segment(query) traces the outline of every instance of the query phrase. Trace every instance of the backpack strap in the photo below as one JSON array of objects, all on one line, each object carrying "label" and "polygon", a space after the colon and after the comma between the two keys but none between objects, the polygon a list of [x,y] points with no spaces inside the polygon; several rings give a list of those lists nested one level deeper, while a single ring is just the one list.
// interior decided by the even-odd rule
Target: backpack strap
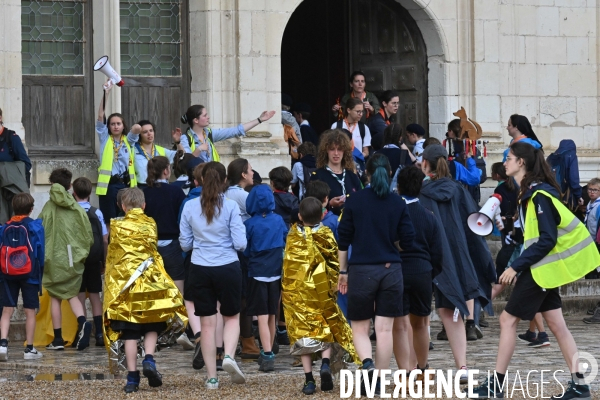
[{"label": "backpack strap", "polygon": [[343,121],[344,123],[343,118],[342,120],[338,120],[336,123],[336,129],[342,130],[343,128]]},{"label": "backpack strap", "polygon": [[[363,146],[364,148],[364,140],[366,132],[366,129],[365,124],[359,121],[358,123],[360,135],[362,140]],[[361,149],[360,149],[361,151],[363,150]]]},{"label": "backpack strap", "polygon": [[212,129],[208,127],[207,130],[207,134],[208,138],[212,144],[214,142],[213,140],[213,136]]}]

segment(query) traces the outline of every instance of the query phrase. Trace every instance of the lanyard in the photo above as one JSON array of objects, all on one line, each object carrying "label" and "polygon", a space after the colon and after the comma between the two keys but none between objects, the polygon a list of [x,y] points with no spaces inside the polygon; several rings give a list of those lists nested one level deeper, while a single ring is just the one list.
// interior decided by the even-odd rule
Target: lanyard
[{"label": "lanyard", "polygon": [[120,150],[124,143],[124,139],[122,134],[121,137],[118,147],[115,140],[113,136],[111,134],[111,139],[113,143],[114,157],[113,162],[117,162],[118,160],[118,154]]},{"label": "lanyard", "polygon": [[352,126],[352,129],[350,124],[346,118],[344,118],[344,122],[345,122],[347,127],[348,127],[349,132],[353,134],[354,130],[355,130],[358,123],[359,122],[355,122]]},{"label": "lanyard", "polygon": [[403,196],[403,199],[407,205],[412,203],[419,202],[419,199],[418,198],[414,198],[410,199],[406,197]]},{"label": "lanyard", "polygon": [[343,169],[342,177],[340,180],[339,176],[332,171],[329,166],[325,166],[325,167],[338,182],[340,185],[342,189],[344,197],[346,194],[346,190],[344,182],[345,182],[346,171],[347,170]]},{"label": "lanyard", "polygon": [[146,152],[143,146],[141,144],[140,147],[144,156],[147,160],[149,160],[154,157],[155,153],[155,149],[154,144],[152,144],[151,149],[151,150],[150,154],[146,153]]}]

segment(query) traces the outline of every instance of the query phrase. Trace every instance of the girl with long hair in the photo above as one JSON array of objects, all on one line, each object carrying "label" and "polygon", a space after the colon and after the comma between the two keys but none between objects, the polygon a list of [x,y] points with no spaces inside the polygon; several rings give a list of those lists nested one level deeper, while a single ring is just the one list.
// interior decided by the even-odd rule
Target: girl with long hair
[{"label": "girl with long hair", "polygon": [[[403,279],[400,248],[409,248],[413,242],[415,234],[407,206],[400,196],[390,192],[389,179],[391,170],[386,156],[375,154],[367,164],[367,173],[370,183],[369,187],[348,197],[338,229],[338,237],[340,274],[338,278],[338,288],[341,294],[348,294],[348,318],[351,322],[354,345],[365,370],[371,373],[373,369],[389,369],[393,346],[392,329],[395,321],[402,316]],[[375,317],[376,347],[375,363],[372,359],[372,346],[369,336],[370,322]],[[352,245],[352,253],[348,261],[348,247]]]},{"label": "girl with long hair", "polygon": [[276,111],[263,111],[259,117],[250,121],[234,127],[218,129],[214,129],[209,128],[210,120],[206,107],[202,105],[192,105],[187,109],[186,113],[181,116],[181,122],[189,126],[185,134],[182,135],[181,131],[178,127],[171,132],[176,145],[180,146],[187,153],[191,153],[205,162],[214,161],[220,161],[219,155],[215,147],[214,143],[235,137],[245,136],[246,133],[263,122],[267,121],[273,117]]},{"label": "girl with long hair", "polygon": [[390,126],[394,121],[399,108],[399,96],[397,92],[391,90],[387,90],[382,93],[380,97],[382,108],[370,118],[368,124],[373,142],[378,141],[381,143],[386,127]]},{"label": "girl with long hair", "polygon": [[[517,114],[510,115],[510,117],[506,128],[511,139],[511,144],[520,141],[527,143],[538,149],[543,149],[541,142],[536,135],[527,117]],[[510,149],[506,149],[503,154],[503,158],[502,162],[505,162]]]},{"label": "girl with long hair", "polygon": [[224,322],[224,358],[222,362],[222,369],[229,373],[234,383],[244,383],[246,378],[235,362],[235,352],[239,336],[239,322],[241,303],[242,274],[237,253],[243,251],[247,244],[245,227],[240,216],[240,211],[236,202],[226,197],[227,179],[225,167],[217,162],[208,162],[202,171],[203,187],[200,200],[188,201],[184,206],[181,217],[179,242],[183,251],[192,251],[191,264],[185,289],[195,306],[195,313],[200,316],[202,331],[200,343],[202,356],[208,372],[207,389],[218,389],[216,348],[217,308],[218,302]]},{"label": "girl with long hair", "polygon": [[317,168],[311,176],[311,180],[320,180],[328,184],[331,190],[329,196],[328,209],[336,215],[340,215],[348,196],[362,189],[362,185],[358,177],[354,172],[354,162],[352,156],[352,146],[348,137],[343,131],[337,129],[333,129],[324,132],[321,137],[317,158]]},{"label": "girl with long hair", "polygon": [[586,228],[565,206],[560,199],[560,189],[542,151],[524,142],[520,141],[510,145],[509,153],[504,164],[507,175],[514,178],[520,187],[518,198],[518,217],[521,222],[524,234],[524,251],[499,278],[500,284],[513,284],[516,276],[520,273],[500,319],[500,340],[495,369],[496,378],[485,381],[473,391],[479,398],[494,397],[503,397],[503,387],[506,373],[515,348],[517,326],[521,319],[530,320],[540,311],[558,342],[572,376],[565,393],[552,399],[591,399],[590,391],[579,369],[578,351],[577,346],[564,320],[559,287],[581,278],[600,264],[600,256],[593,240]]},{"label": "girl with long hair", "polygon": [[349,133],[354,150],[355,149],[365,157],[369,156],[369,150],[368,148],[371,144],[371,134],[369,128],[361,119],[364,113],[364,104],[359,98],[351,98],[345,103],[344,114],[344,119],[333,123],[331,129],[345,130]]}]

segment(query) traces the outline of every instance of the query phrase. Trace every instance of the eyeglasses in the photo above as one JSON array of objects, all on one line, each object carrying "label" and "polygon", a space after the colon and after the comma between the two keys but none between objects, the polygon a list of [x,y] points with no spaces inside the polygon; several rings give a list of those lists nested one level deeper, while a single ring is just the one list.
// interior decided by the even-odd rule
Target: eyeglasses
[{"label": "eyeglasses", "polygon": [[600,189],[594,189],[588,188],[587,191],[591,193],[595,193],[600,192]]}]

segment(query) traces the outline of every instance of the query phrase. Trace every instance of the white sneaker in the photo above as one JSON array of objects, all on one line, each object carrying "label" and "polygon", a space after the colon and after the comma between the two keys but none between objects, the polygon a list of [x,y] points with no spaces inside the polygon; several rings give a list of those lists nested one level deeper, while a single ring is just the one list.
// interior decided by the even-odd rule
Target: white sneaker
[{"label": "white sneaker", "polygon": [[460,370],[458,370],[456,374],[460,376],[460,384],[467,384],[468,382],[468,370],[467,368],[463,366]]},{"label": "white sneaker", "polygon": [[0,346],[0,361],[7,361],[8,359],[8,347],[6,346]]},{"label": "white sneaker", "polygon": [[34,347],[31,351],[27,348],[25,348],[24,353],[24,359],[27,360],[39,359],[42,358],[42,353],[37,351]]},{"label": "white sneaker", "polygon": [[195,347],[189,339],[186,333],[181,334],[176,340],[176,342],[182,346],[184,350],[193,350]]},{"label": "white sneaker", "polygon": [[207,379],[206,384],[205,384],[207,389],[218,389],[219,385],[218,380],[217,378],[209,378],[211,379]]},{"label": "white sneaker", "polygon": [[245,376],[239,368],[236,362],[230,356],[226,355],[223,361],[223,370],[228,373],[231,377],[233,383],[240,384],[245,383]]}]

